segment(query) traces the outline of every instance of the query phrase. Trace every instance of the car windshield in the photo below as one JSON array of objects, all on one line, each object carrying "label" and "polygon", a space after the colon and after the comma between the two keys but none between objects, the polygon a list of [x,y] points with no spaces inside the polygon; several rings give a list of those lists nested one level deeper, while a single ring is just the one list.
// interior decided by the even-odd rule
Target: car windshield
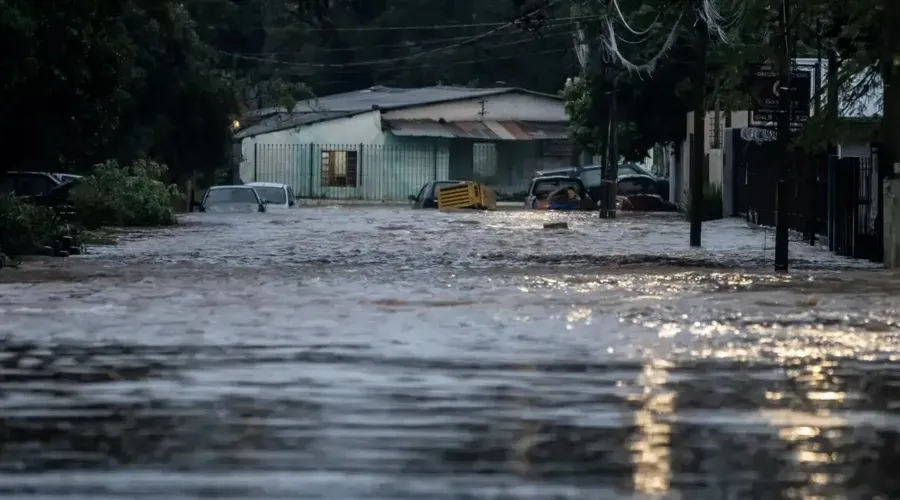
[{"label": "car windshield", "polygon": [[635,164],[620,164],[618,168],[618,176],[627,175],[652,175],[649,171]]},{"label": "car windshield", "polygon": [[225,188],[211,189],[208,193],[205,203],[207,205],[222,204],[237,203],[258,204],[258,199],[253,189],[248,187],[234,187],[232,188]]},{"label": "car windshield", "polygon": [[545,199],[552,193],[561,188],[572,187],[581,197],[583,194],[581,184],[576,181],[556,180],[549,180],[545,181],[537,181],[534,186],[532,192],[538,199]]},{"label": "car windshield", "polygon": [[254,188],[262,199],[268,203],[279,204],[283,204],[287,203],[287,198],[285,194],[285,189],[282,187],[266,187],[254,186]]}]

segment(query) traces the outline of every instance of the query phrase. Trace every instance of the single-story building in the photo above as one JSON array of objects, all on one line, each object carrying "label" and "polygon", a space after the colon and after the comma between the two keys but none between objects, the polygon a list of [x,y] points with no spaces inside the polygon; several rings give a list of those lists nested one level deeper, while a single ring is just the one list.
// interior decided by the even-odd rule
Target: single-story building
[{"label": "single-story building", "polygon": [[569,165],[571,153],[567,118],[561,97],[512,87],[478,88],[436,86],[411,89],[379,87],[311,99],[298,103],[291,112],[278,112],[236,132],[235,139],[240,142],[241,158],[238,174],[243,182],[258,181],[282,182],[292,186],[299,197],[386,200],[404,199],[430,180],[477,180],[492,185],[500,194],[524,191],[533,172],[545,168]]}]

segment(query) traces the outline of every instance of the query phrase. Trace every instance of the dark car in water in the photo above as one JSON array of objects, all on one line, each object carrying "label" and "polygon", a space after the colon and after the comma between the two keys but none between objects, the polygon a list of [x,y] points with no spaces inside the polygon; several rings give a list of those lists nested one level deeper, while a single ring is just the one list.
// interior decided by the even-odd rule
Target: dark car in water
[{"label": "dark car in water", "polygon": [[455,186],[464,183],[464,181],[445,180],[447,181],[434,181],[426,183],[420,190],[418,194],[409,196],[412,208],[419,209],[438,208],[438,190],[444,187]]},{"label": "dark car in water", "polygon": [[82,178],[77,174],[61,173],[21,171],[9,171],[0,173],[0,196],[31,197],[46,195],[53,190],[70,182]]},{"label": "dark car in water", "polygon": [[[580,178],[561,175],[556,176],[549,176],[537,177],[533,179],[525,201],[525,208],[542,210],[546,209],[563,210],[593,210],[597,207]],[[577,196],[570,200],[558,200],[570,190]]]},{"label": "dark car in water", "polygon": [[226,186],[215,186],[208,189],[205,194],[200,204],[200,212],[266,212],[266,207],[265,203],[253,187],[244,185],[230,185]]},{"label": "dark car in water", "polygon": [[[617,170],[618,189],[617,194],[622,197],[636,192],[656,194],[664,200],[669,200],[669,180],[658,176],[637,164],[625,162],[620,164]],[[598,165],[589,165],[579,168],[573,167],[543,170],[535,173],[535,177],[546,176],[556,176],[563,175],[581,178],[588,192],[596,199],[600,199],[603,194],[602,167]],[[641,185],[641,189],[636,191],[632,187],[635,181]]]}]

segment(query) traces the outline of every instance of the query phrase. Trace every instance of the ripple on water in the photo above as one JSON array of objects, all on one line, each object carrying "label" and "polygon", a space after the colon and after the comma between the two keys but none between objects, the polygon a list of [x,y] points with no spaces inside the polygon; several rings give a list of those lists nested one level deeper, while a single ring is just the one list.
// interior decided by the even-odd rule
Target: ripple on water
[{"label": "ripple on water", "polygon": [[683,245],[684,223],[677,219],[623,218],[608,224],[577,214],[564,236],[542,232],[539,226],[562,215],[525,213],[457,214],[333,208],[300,210],[291,215],[197,217],[152,239],[139,234],[85,258],[26,265],[0,282],[0,495],[12,498],[327,498],[440,499],[657,498],[665,492],[685,498],[900,498],[896,469],[900,403],[896,279],[867,271],[835,271],[846,264],[808,248],[795,254],[812,268],[785,277],[766,274],[740,226],[700,251]]}]

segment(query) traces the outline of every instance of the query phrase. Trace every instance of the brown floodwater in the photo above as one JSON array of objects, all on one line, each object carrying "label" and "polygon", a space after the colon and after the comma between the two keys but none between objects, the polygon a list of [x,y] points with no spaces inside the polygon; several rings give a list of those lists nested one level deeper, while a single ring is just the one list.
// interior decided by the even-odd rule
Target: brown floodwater
[{"label": "brown floodwater", "polygon": [[[772,235],[731,220],[706,224],[704,249],[687,246],[687,226],[679,217],[626,215],[608,222],[589,215],[517,212],[447,213],[392,207],[317,207],[265,214],[192,214],[176,228],[123,233],[117,246],[95,247],[84,257],[26,261],[20,269],[0,272],[0,498],[171,499],[182,498],[313,499],[587,499],[900,498],[900,325],[900,276],[794,241],[791,274],[771,274]],[[543,222],[569,221],[568,231],[544,231]]]}]

